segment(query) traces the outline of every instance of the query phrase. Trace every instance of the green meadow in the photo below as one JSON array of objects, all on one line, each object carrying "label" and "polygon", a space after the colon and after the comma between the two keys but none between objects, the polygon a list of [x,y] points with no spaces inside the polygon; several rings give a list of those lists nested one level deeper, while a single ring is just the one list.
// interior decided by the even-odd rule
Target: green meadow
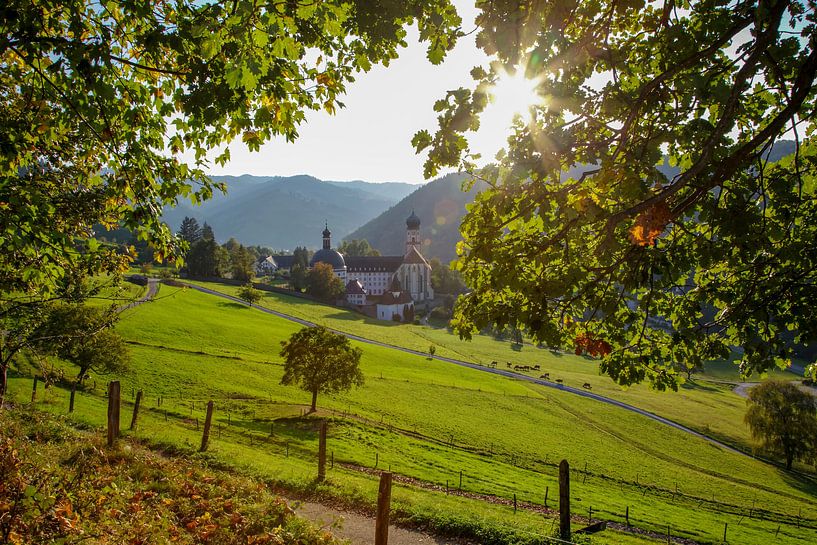
[{"label": "green meadow", "polygon": [[[535,377],[548,372],[552,380],[561,379],[564,384],[578,389],[589,383],[592,392],[621,401],[662,416],[745,451],[751,451],[753,446],[743,419],[746,407],[745,400],[731,392],[734,386],[740,379],[735,366],[728,362],[713,362],[707,365],[705,372],[682,384],[677,392],[659,392],[644,384],[623,388],[606,376],[600,375],[597,362],[590,358],[546,349],[540,349],[528,344],[519,346],[484,335],[475,336],[471,341],[464,341],[444,328],[398,324],[371,319],[352,311],[315,303],[305,299],[266,291],[259,305],[319,324],[340,331],[425,353],[432,343],[436,346],[436,355],[487,365],[496,361],[500,369],[508,369],[508,365],[540,365],[541,371],[522,372]],[[239,288],[225,284],[194,282],[189,282],[230,295],[236,296]],[[774,371],[775,376],[790,379],[796,378],[793,374]],[[761,376],[749,380],[761,380]]]},{"label": "green meadow", "polygon": [[[211,451],[200,457],[248,473],[290,490],[356,506],[373,506],[378,482],[373,470],[388,469],[409,480],[396,485],[393,502],[398,518],[449,533],[475,536],[485,543],[516,543],[555,531],[553,514],[541,511],[547,494],[549,508],[558,503],[558,462],[564,458],[570,462],[573,513],[623,524],[628,510],[630,523],[655,539],[678,536],[704,543],[721,543],[726,523],[729,543],[802,543],[817,540],[817,486],[811,480],[731,451],[621,408],[521,380],[510,379],[379,346],[360,343],[366,385],[343,395],[318,396],[318,414],[308,416],[309,393],[281,385],[280,342],[300,328],[298,324],[208,294],[162,285],[156,300],[125,311],[117,329],[131,344],[133,371],[121,377],[124,399],[130,403],[136,390],[144,391],[143,410],[134,436],[157,446],[192,454],[199,444],[206,400],[215,401],[216,413]],[[574,387],[590,381],[594,392],[625,401],[742,446],[750,446],[742,420],[744,402],[727,385],[695,379],[676,393],[658,393],[642,385],[624,390],[599,374],[593,361],[526,345],[517,351],[508,343],[481,336],[466,344],[442,329],[377,322],[343,310],[268,292],[262,305],[364,337],[425,352],[433,342],[439,354],[481,363],[539,364],[544,371]],[[105,420],[104,384],[112,377],[93,377],[78,395],[73,419],[84,426],[100,426]],[[318,421],[329,419],[329,449],[334,464],[325,484],[315,484]],[[12,378],[11,393],[21,404],[31,398],[31,369],[20,363]],[[65,413],[68,393],[63,387],[40,391],[36,407]],[[594,543],[650,543],[647,537],[609,530],[593,537]],[[128,428],[131,404],[126,404],[122,416],[123,430]],[[218,285],[216,289],[232,293],[235,288]],[[577,529],[588,522],[575,520]],[[513,510],[514,496],[521,508]]]}]

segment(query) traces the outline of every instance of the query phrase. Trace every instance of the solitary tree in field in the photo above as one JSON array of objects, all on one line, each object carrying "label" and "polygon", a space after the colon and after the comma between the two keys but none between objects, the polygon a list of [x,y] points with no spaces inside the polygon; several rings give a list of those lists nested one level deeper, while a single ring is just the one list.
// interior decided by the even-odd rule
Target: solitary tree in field
[{"label": "solitary tree in field", "polygon": [[254,304],[260,300],[263,296],[260,290],[255,289],[251,281],[245,284],[239,289],[238,294],[239,297],[250,305]]},{"label": "solitary tree in field", "polygon": [[358,348],[352,347],[348,339],[342,335],[336,334],[322,327],[307,327],[293,334],[288,340],[281,343],[283,347],[280,354],[285,360],[284,374],[280,384],[287,385],[297,384],[302,389],[312,394],[311,411],[315,412],[318,393],[331,393],[347,391],[353,386],[363,386],[364,378],[359,366],[362,351]]},{"label": "solitary tree in field", "polygon": [[762,445],[770,451],[782,454],[785,458],[786,468],[790,469],[794,459],[800,458],[817,448],[817,399],[808,393],[801,390],[794,384],[786,382],[769,380],[751,389],[748,396],[748,408],[744,420],[748,425],[753,439],[760,441]]}]

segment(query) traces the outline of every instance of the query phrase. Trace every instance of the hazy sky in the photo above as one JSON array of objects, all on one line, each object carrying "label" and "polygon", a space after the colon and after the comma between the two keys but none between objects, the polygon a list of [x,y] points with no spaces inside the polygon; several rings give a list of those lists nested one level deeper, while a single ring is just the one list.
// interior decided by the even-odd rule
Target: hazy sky
[{"label": "hazy sky", "polygon": [[[322,111],[307,113],[307,122],[299,128],[300,138],[291,145],[281,138],[268,143],[258,152],[250,153],[239,140],[230,145],[232,161],[222,168],[213,163],[210,174],[296,175],[309,174],[326,180],[347,180],[360,179],[373,182],[396,181],[417,183],[424,182],[422,168],[424,157],[415,154],[409,142],[416,131],[424,128],[433,131],[437,126],[435,113],[432,108],[434,101],[444,97],[446,91],[463,86],[470,87],[473,82],[469,74],[473,66],[486,63],[486,58],[474,43],[475,33],[461,39],[442,65],[432,66],[425,57],[425,45],[418,43],[416,29],[411,29],[407,48],[401,50],[400,57],[387,68],[377,67],[358,76],[357,81],[347,87],[347,95],[340,100],[347,106],[331,116]],[[513,115],[507,104],[500,108],[498,100],[484,115],[480,132],[472,140],[472,150],[483,153],[483,157],[492,157],[504,142],[504,135]],[[455,0],[466,33],[474,28],[473,20],[476,12],[468,1]]]}]

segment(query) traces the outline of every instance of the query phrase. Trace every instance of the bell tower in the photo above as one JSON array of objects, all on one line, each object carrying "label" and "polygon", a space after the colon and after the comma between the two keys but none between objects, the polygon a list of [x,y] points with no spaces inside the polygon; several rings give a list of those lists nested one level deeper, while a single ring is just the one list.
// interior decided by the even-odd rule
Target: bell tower
[{"label": "bell tower", "polygon": [[325,250],[331,249],[331,233],[328,228],[328,223],[326,223],[325,228],[322,234],[323,234],[323,249],[327,249]]},{"label": "bell tower", "polygon": [[412,247],[416,247],[420,245],[420,219],[415,214],[413,209],[411,215],[406,219],[407,233],[405,254],[408,254]]}]

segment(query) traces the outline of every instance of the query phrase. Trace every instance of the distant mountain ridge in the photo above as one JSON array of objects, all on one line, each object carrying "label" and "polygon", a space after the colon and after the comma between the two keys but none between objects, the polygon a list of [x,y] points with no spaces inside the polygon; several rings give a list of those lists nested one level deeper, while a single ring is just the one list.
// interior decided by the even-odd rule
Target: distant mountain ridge
[{"label": "distant mountain ridge", "polygon": [[372,219],[417,189],[417,185],[397,182],[373,183],[358,180],[349,182],[325,181],[307,175],[289,176],[212,176],[213,181],[223,182],[229,188],[226,195],[218,193],[199,207],[186,202],[164,209],[163,220],[176,230],[185,216],[195,217],[202,225],[205,221],[212,226],[218,240],[222,243],[232,237],[246,245],[261,245],[279,249],[292,249],[297,246],[319,247],[324,223],[328,222],[335,240],[339,240],[356,228]]}]

